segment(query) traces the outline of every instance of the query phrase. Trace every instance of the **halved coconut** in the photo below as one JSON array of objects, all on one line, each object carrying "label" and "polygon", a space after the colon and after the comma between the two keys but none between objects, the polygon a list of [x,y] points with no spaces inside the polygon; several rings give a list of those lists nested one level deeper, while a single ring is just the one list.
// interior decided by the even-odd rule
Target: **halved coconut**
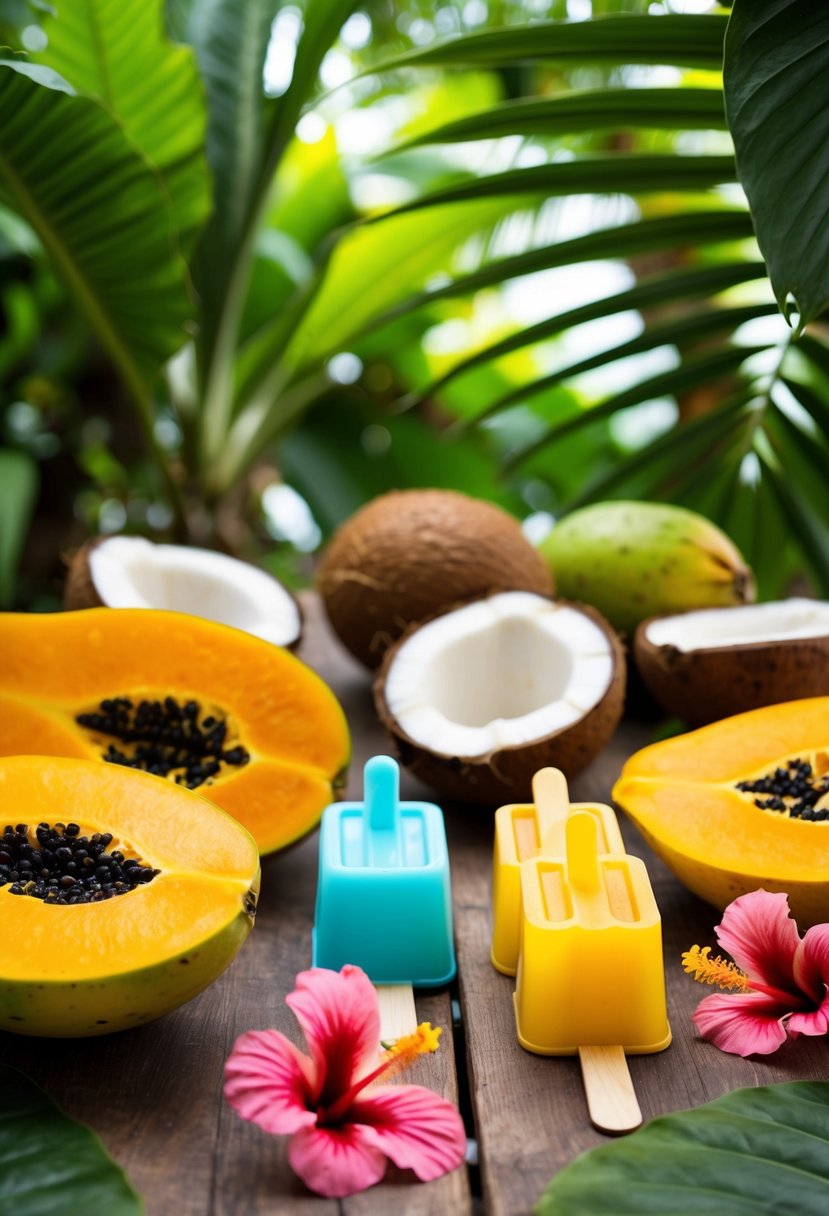
[{"label": "halved coconut", "polygon": [[379,716],[396,743],[401,762],[427,783],[451,799],[492,804],[531,800],[531,777],[540,768],[552,764],[571,776],[585,766],[609,740],[622,714],[625,668],[623,650],[613,630],[595,610],[528,592],[504,592],[459,606],[409,630],[387,653],[373,689]]},{"label": "halved coconut", "polygon": [[652,695],[666,711],[694,724],[703,724],[770,704],[829,694],[829,603],[799,598],[724,608],[712,608],[650,619],[639,626],[634,639],[635,661]]},{"label": "halved coconut", "polygon": [[155,544],[141,537],[117,537],[96,538],[82,547],[71,562],[63,598],[67,610],[103,606],[115,608],[150,608],[176,611],[230,625],[281,646],[292,647],[299,642],[303,620],[297,600],[279,581],[257,567],[217,552],[184,546]]}]

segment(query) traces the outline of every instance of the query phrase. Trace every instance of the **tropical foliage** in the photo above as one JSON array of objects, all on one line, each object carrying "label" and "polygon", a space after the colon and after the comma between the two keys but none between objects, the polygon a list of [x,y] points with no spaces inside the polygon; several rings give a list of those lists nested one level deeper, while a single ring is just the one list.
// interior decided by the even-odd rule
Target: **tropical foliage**
[{"label": "tropical foliage", "polygon": [[661,1216],[666,1212],[703,1213],[713,1210],[724,1216],[749,1212],[764,1216],[789,1207],[806,1216],[817,1216],[825,1210],[828,1178],[826,1146],[829,1135],[829,1086],[821,1082],[795,1082],[737,1090],[695,1109],[654,1119],[630,1136],[584,1154],[556,1176],[535,1210],[538,1216],[588,1213],[592,1216]]},{"label": "tropical foliage", "polygon": [[[121,1169],[109,1158],[97,1136],[62,1112],[45,1092],[25,1075],[8,1066],[0,1066],[0,1158],[4,1162],[0,1200],[0,1216],[40,1216],[49,1211],[105,1211],[112,1216],[141,1216],[143,1205]],[[38,1162],[37,1170],[31,1167],[34,1160]]]},{"label": "tropical foliage", "polygon": [[[351,56],[352,83],[323,97],[318,75],[354,6],[351,0],[306,0],[301,17],[271,0],[65,0],[42,23],[48,43],[31,55],[9,52],[0,67],[0,239],[14,255],[52,266],[119,376],[181,534],[213,539],[222,506],[278,443],[280,463],[326,522],[335,522],[368,429],[379,450],[417,451],[422,481],[447,480],[557,513],[592,499],[615,496],[669,498],[686,502],[721,522],[747,553],[769,594],[805,564],[816,585],[829,592],[829,353],[821,320],[829,294],[826,240],[826,108],[817,86],[829,58],[829,19],[803,0],[778,0],[761,8],[736,0],[732,13],[652,13],[636,2],[594,4],[592,20],[566,21],[567,6],[556,1],[528,23],[521,7],[504,7],[505,23],[394,53],[388,12],[371,16],[376,38]],[[383,147],[344,157],[337,147],[337,118],[345,112],[387,124],[390,107],[416,95]],[[336,386],[341,351],[369,373],[352,390]],[[372,180],[391,184],[396,203],[360,202]],[[276,81],[267,66],[279,49],[293,67]],[[318,123],[312,140],[293,137],[310,116]],[[0,300],[20,327],[0,276]]]}]

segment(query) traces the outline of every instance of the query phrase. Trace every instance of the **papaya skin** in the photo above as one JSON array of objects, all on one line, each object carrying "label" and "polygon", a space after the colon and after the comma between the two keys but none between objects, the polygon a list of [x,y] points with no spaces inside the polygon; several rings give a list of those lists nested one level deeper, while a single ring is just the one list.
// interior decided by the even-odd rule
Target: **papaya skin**
[{"label": "papaya skin", "polygon": [[829,921],[829,821],[812,822],[755,806],[753,794],[736,790],[736,782],[759,778],[796,757],[814,762],[829,752],[829,696],[769,706],[728,718],[695,731],[645,747],[627,760],[612,795],[654,850],[687,888],[720,910],[738,896],[760,888],[788,894],[792,912],[802,926]]},{"label": "papaya skin", "polygon": [[0,886],[0,921],[7,931],[0,937],[0,1029],[28,1036],[90,1037],[137,1026],[169,1012],[201,992],[228,966],[251,930],[259,886],[258,851],[252,838],[234,819],[195,794],[154,776],[117,766],[73,759],[28,756],[0,759],[0,824],[78,822],[83,834],[107,830],[115,835],[114,845],[161,871],[151,882],[105,902],[56,907]]},{"label": "papaya skin", "polygon": [[77,714],[94,712],[103,699],[121,696],[150,700],[197,701],[206,711],[216,707],[227,717],[231,741],[242,744],[251,759],[241,766],[224,765],[217,775],[198,787],[201,794],[233,814],[254,836],[263,855],[285,847],[315,828],[325,806],[334,800],[351,752],[347,723],[335,696],[318,676],[286,650],[232,628],[182,614],[156,610],[98,608],[66,614],[0,614],[0,754],[39,753],[101,760],[108,743],[117,742],[76,723]]}]

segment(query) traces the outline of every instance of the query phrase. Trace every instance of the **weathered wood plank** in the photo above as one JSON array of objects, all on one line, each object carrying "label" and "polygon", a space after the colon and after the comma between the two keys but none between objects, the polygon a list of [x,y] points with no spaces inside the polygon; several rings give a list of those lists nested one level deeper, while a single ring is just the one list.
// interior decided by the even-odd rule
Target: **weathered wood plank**
[{"label": "weathered wood plank", "polygon": [[[369,674],[350,658],[332,636],[316,602],[307,597],[304,601],[310,624],[302,651],[302,657],[319,671],[337,694],[346,713],[352,732],[352,757],[347,797],[361,798],[363,765],[370,756],[388,752],[388,744],[374,712]],[[343,1216],[386,1216],[393,1211],[400,1216],[435,1216],[440,1213],[464,1216],[471,1210],[468,1176],[465,1167],[433,1183],[415,1186],[408,1185],[412,1177],[390,1167],[383,1184],[343,1201]],[[400,1079],[408,1083],[426,1085],[456,1104],[459,1098],[452,1037],[451,1005],[448,990],[415,994],[418,1018],[443,1028],[440,1051],[419,1061]],[[410,784],[404,776],[401,786],[402,798],[431,797],[421,789],[415,793],[410,792]],[[309,925],[313,914],[310,909],[307,915]]]},{"label": "weathered wood plank", "polygon": [[[286,1160],[287,1140],[269,1136],[238,1118],[222,1101],[222,1067],[236,1037],[245,1030],[274,1027],[302,1045],[296,1021],[283,1002],[298,972],[310,965],[310,935],[316,886],[317,834],[296,847],[264,862],[261,899],[256,928],[230,970],[195,1001],[158,1022],[136,1030],[94,1040],[48,1041],[0,1034],[0,1061],[21,1068],[44,1086],[69,1113],[92,1126],[146,1200],[147,1216],[358,1216],[424,1216],[443,1211],[466,1216],[471,1205],[465,1168],[429,1185],[412,1185],[412,1176],[390,1169],[387,1181],[363,1195],[340,1202],[313,1197],[291,1173]],[[359,795],[362,760],[384,745],[372,713],[368,676],[330,643],[312,603],[304,656],[321,671],[340,696],[353,723],[354,743],[351,796]],[[449,994],[444,992],[417,998],[419,1018],[447,1028],[438,1054],[418,1062],[404,1080],[427,1085],[457,1102]]]},{"label": "weathered wood plank", "polygon": [[[195,1002],[153,1025],[108,1038],[85,1041],[41,1041],[0,1034],[0,1060],[17,1065],[45,1085],[71,1113],[92,1125],[147,1199],[148,1216],[386,1216],[392,1211],[401,1216],[467,1215],[471,1208],[465,1170],[427,1186],[417,1186],[391,1169],[383,1185],[339,1204],[311,1196],[291,1175],[285,1160],[286,1144],[239,1120],[221,1101],[222,1065],[238,1033],[272,1025],[299,1042],[295,1021],[283,1002],[297,972],[308,965],[316,864],[315,837],[264,864],[262,904],[256,930],[231,970]],[[492,812],[450,807],[447,812],[453,875],[461,1002],[487,1216],[522,1216],[530,1211],[553,1174],[581,1151],[607,1140],[589,1126],[578,1060],[535,1057],[517,1047],[512,1008],[513,981],[495,972],[489,963]],[[664,1054],[628,1060],[644,1117],[697,1104],[735,1088],[781,1080],[826,1078],[829,1043],[801,1038],[766,1061],[729,1057],[697,1039],[689,1016],[706,991],[682,973],[679,957],[692,943],[714,944],[713,927],[720,915],[685,892],[626,822],[622,827],[629,849],[646,860],[663,917],[668,1001],[675,1043]],[[337,691],[351,723],[354,749],[350,796],[358,795],[364,759],[388,747],[373,713],[368,678],[327,636],[313,612],[304,654]],[[446,1028],[440,1053],[421,1061],[406,1078],[457,1099],[448,993],[418,997],[418,1016]],[[648,727],[629,725],[572,788],[575,799],[605,801],[625,757],[648,740]],[[407,776],[402,785],[403,798],[433,797]]]},{"label": "weathered wood plank", "polygon": [[[577,1059],[533,1057],[516,1045],[512,1003],[513,980],[494,971],[489,962],[492,829],[486,817],[456,808],[449,815],[462,1004],[487,1216],[522,1216],[530,1212],[553,1175],[582,1151],[608,1140],[590,1127]],[[685,891],[626,821],[621,825],[628,850],[646,861],[662,915],[668,1003],[674,1041],[666,1053],[628,1058],[628,1062],[644,1118],[699,1104],[733,1089],[785,1080],[825,1078],[829,1064],[828,1041],[798,1039],[767,1060],[732,1057],[697,1039],[690,1017],[706,990],[683,973],[680,960],[682,951],[695,943],[716,945],[713,930],[721,915]],[[611,785],[626,757],[648,740],[648,726],[625,725],[600,758],[572,785],[573,800],[609,802]]]}]

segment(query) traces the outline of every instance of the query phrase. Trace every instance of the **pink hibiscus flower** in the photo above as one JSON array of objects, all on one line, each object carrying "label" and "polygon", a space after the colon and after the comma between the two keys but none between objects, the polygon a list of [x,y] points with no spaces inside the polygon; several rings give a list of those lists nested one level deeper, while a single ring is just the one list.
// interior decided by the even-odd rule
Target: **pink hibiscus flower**
[{"label": "pink hibiscus flower", "polygon": [[436,1050],[440,1031],[425,1023],[381,1053],[377,993],[362,969],[347,965],[339,972],[318,968],[300,973],[286,1001],[301,1025],[311,1054],[306,1056],[277,1030],[247,1032],[238,1038],[225,1067],[225,1098],[237,1113],[272,1134],[289,1134],[289,1163],[308,1188],[326,1197],[344,1197],[373,1185],[383,1177],[387,1157],[399,1167],[411,1169],[421,1181],[430,1181],[458,1167],[464,1159],[467,1138],[457,1108],[429,1089],[411,1085],[378,1086],[374,1083],[404,1069],[419,1055]]},{"label": "pink hibiscus flower", "polygon": [[715,931],[719,944],[733,957],[734,963],[710,956],[710,948],[694,947],[683,955],[684,969],[700,981],[738,990],[709,996],[701,1002],[692,1018],[702,1037],[724,1051],[743,1056],[773,1053],[788,1037],[825,1035],[829,1029],[829,924],[814,925],[801,939],[784,893],[770,893],[761,889],[739,897],[725,909],[721,923]]}]

